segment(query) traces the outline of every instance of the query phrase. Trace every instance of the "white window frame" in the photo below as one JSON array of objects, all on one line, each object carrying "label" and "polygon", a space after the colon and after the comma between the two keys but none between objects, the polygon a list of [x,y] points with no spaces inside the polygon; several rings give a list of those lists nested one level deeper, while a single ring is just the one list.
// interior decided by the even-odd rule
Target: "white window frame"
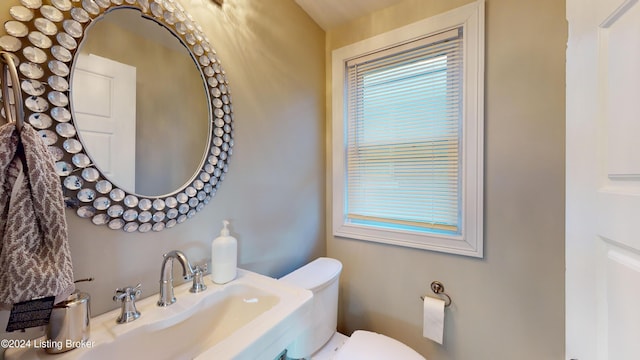
[{"label": "white window frame", "polygon": [[[332,191],[333,201],[332,224],[334,236],[383,243],[481,258],[483,257],[483,202],[484,150],[484,0],[480,0],[452,10],[364,40],[332,51]],[[346,145],[345,124],[346,120],[345,103],[346,80],[345,65],[348,60],[382,50],[396,45],[458,27],[463,27],[463,88],[461,156],[461,228],[459,234],[451,235],[432,233],[428,234],[389,229],[381,229],[359,224],[353,224],[348,221],[345,213],[346,159]]]}]

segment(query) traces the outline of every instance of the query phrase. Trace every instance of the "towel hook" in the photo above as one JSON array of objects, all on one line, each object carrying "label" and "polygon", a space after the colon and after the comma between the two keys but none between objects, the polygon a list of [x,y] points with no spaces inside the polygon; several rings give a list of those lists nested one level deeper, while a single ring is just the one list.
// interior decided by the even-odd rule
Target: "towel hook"
[{"label": "towel hook", "polygon": [[[433,281],[430,286],[432,291],[436,294],[440,295],[445,297],[445,307],[449,307],[452,303],[452,299],[451,298],[445,291],[444,285],[441,282],[437,281]],[[420,298],[423,302],[424,300],[425,296],[421,296]]]},{"label": "towel hook", "polygon": [[[5,116],[8,122],[15,122],[18,132],[22,129],[24,122],[24,112],[22,100],[22,95],[20,87],[20,82],[15,64],[13,60],[12,54],[2,51],[4,52],[0,52],[0,59],[3,63],[2,70],[2,92],[5,112]],[[14,96],[15,106],[15,114],[16,118],[14,120],[11,110],[9,87],[8,81],[9,77],[11,78],[12,88]]]}]

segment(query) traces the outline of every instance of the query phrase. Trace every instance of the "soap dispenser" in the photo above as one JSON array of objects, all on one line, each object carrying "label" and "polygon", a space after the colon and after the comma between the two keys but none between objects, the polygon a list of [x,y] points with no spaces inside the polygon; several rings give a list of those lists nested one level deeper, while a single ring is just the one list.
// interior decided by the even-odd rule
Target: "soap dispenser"
[{"label": "soap dispenser", "polygon": [[211,259],[212,265],[211,277],[213,282],[217,284],[224,284],[234,279],[237,273],[237,240],[231,236],[228,229],[229,221],[225,220],[223,222],[223,228],[220,233],[220,236],[214,239],[212,243],[212,255]]}]

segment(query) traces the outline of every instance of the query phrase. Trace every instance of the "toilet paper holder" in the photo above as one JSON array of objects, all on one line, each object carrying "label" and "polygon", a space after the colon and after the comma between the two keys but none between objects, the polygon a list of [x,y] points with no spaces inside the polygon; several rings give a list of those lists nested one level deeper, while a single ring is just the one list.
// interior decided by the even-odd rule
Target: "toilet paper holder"
[{"label": "toilet paper holder", "polygon": [[[451,297],[445,292],[445,290],[444,286],[441,282],[437,281],[433,281],[430,286],[432,291],[437,295],[445,297],[445,307],[449,307],[451,305],[452,301]],[[420,298],[423,302],[425,297],[426,296],[421,296]]]}]

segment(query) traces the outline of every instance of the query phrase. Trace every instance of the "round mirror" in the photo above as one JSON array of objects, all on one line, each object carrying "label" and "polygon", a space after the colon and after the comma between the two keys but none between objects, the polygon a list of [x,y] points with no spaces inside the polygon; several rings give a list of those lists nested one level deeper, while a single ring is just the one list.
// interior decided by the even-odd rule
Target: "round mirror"
[{"label": "round mirror", "polygon": [[[184,221],[202,209],[209,202],[224,178],[233,149],[233,114],[228,81],[216,55],[200,28],[178,3],[171,0],[49,0],[21,0],[21,5],[12,11],[11,33],[0,40],[0,49],[14,52],[19,61],[18,69],[23,79],[20,85],[23,92],[26,121],[38,130],[55,160],[68,205],[74,207],[79,216],[90,219],[95,224],[131,232],[159,231]],[[128,170],[116,170],[122,163],[135,164]],[[103,72],[116,62],[120,71]],[[29,32],[20,31],[18,22],[24,23]],[[163,62],[170,62],[169,68],[160,67]],[[127,74],[113,76],[109,72]]]},{"label": "round mirror", "polygon": [[151,19],[144,18],[138,9],[120,8],[104,14],[86,29],[84,38],[77,52],[71,75],[71,107],[79,137],[96,167],[115,185],[126,191],[143,196],[163,196],[181,188],[192,179],[201,167],[208,147],[210,131],[208,97],[199,68],[184,45],[167,29]]}]

